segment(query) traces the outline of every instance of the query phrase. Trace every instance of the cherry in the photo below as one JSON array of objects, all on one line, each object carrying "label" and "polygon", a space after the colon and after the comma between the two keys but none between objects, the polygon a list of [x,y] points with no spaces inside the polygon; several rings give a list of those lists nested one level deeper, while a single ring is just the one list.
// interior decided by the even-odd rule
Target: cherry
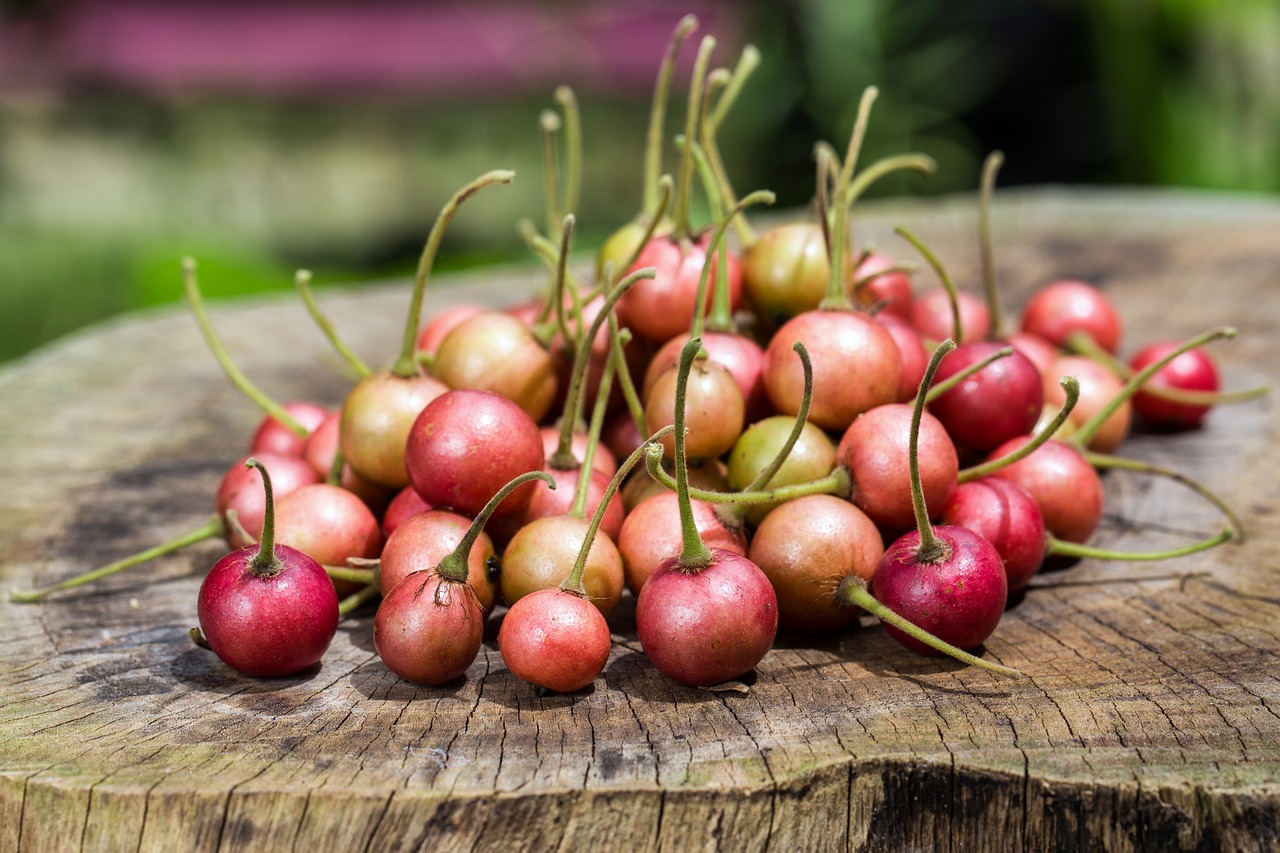
[{"label": "cherry", "polygon": [[[678,368],[666,371],[654,382],[645,405],[646,425],[651,432],[672,424],[677,418],[676,408],[683,399],[690,399],[690,407],[685,417],[689,430],[688,436],[684,437],[688,454],[694,458],[712,458],[721,456],[733,446],[742,432],[745,415],[744,402],[740,387],[728,370],[708,359],[698,359],[682,383]],[[674,441],[669,438],[662,442],[669,456],[674,454]]]},{"label": "cherry", "polygon": [[356,495],[337,486],[322,483],[301,487],[281,497],[276,507],[276,538],[281,542],[306,553],[322,564],[343,567],[351,559],[369,559],[377,556],[383,544],[381,528],[376,516]]},{"label": "cherry", "polygon": [[[307,438],[300,435],[268,414],[260,423],[251,440],[249,449],[251,453],[271,453],[296,456],[302,455]],[[297,424],[312,432],[322,423],[329,414],[329,410],[317,403],[306,401],[294,401],[283,404],[282,408],[291,416]]]},{"label": "cherry", "polygon": [[[537,425],[517,404],[495,393],[475,390],[452,390],[430,402],[412,424],[405,452],[407,468],[414,488],[425,501],[435,506],[452,508],[469,515],[478,512],[503,484],[518,474],[542,469],[544,462],[542,442]],[[527,488],[518,491],[498,509],[500,513],[516,513],[528,502],[531,490]]]},{"label": "cherry", "polygon": [[[430,570],[456,549],[469,530],[472,519],[447,510],[425,510],[405,519],[387,538],[381,550],[379,578],[381,591],[385,596],[404,578],[413,572]],[[494,545],[488,534],[482,531],[476,537],[467,557],[467,579],[483,612],[487,614],[494,606],[497,589],[494,567],[497,561]]]},{"label": "cherry", "polygon": [[384,509],[392,496],[392,490],[371,481],[359,474],[342,460],[339,469],[335,471],[334,466],[339,463],[341,412],[331,412],[314,430],[304,445],[302,456],[325,480],[358,495],[376,514]]},{"label": "cherry", "polygon": [[898,395],[895,402],[909,402],[914,398],[928,363],[929,355],[918,332],[906,321],[893,314],[886,314],[882,312],[875,317],[889,333],[898,347],[901,356],[902,368]]},{"label": "cherry", "polygon": [[911,320],[914,297],[912,280],[908,271],[887,255],[872,251],[864,254],[853,273],[853,296],[858,303],[869,308],[879,306],[877,317],[891,316],[906,321]]},{"label": "cherry", "polygon": [[1077,332],[1085,333],[1107,352],[1115,353],[1119,345],[1122,327],[1120,317],[1106,296],[1094,286],[1078,280],[1066,279],[1053,282],[1039,289],[1024,307],[1021,327],[1022,331],[1036,334],[1058,347],[1065,347],[1071,335]]},{"label": "cherry", "polygon": [[[744,417],[750,422],[767,415],[771,409],[763,382],[764,352],[758,343],[742,335],[717,332],[706,332],[701,337],[708,360],[726,369],[737,383],[744,403]],[[645,400],[650,397],[652,388],[662,374],[673,370],[678,364],[679,352],[692,335],[682,332],[665,343],[648,362],[641,387]]]},{"label": "cherry", "polygon": [[473,317],[489,310],[486,306],[474,303],[462,303],[447,307],[430,318],[422,327],[415,342],[415,350],[419,358],[424,354],[434,357],[441,343],[448,334],[460,324]]},{"label": "cherry", "polygon": [[463,202],[487,186],[510,183],[515,173],[500,170],[486,173],[461,189],[445,204],[432,227],[419,261],[399,356],[390,369],[375,372],[357,382],[343,402],[340,431],[342,455],[356,472],[377,484],[397,489],[410,483],[405,461],[406,440],[417,416],[427,404],[448,389],[440,380],[424,375],[415,353],[415,349],[424,292],[444,231]]},{"label": "cherry", "polygon": [[[1156,387],[1215,394],[1220,390],[1220,378],[1215,360],[1204,349],[1192,349],[1177,356],[1151,377],[1145,388],[1151,389]],[[1188,429],[1200,426],[1210,410],[1210,405],[1197,405],[1175,402],[1144,390],[1137,393],[1133,399],[1133,406],[1145,421],[1162,427],[1174,429]],[[1136,372],[1163,358],[1179,346],[1176,341],[1157,341],[1144,346],[1130,357],[1127,367]]]},{"label": "cherry", "polygon": [[[1039,372],[1029,358],[1016,351],[995,360],[954,387],[929,401],[929,410],[941,422],[956,445],[979,451],[989,451],[1008,439],[1030,433],[1044,406],[1046,391]],[[994,355],[1002,349],[1002,344],[988,341],[974,340],[958,346],[941,363],[937,372],[937,382],[941,383],[973,364]],[[1053,380],[1053,390],[1059,391],[1056,375]]]},{"label": "cherry", "polygon": [[261,677],[286,676],[305,670],[319,661],[335,636],[339,615],[338,599],[331,581],[319,563],[306,554],[287,546],[274,543],[274,509],[270,476],[258,460],[252,458],[245,464],[257,467],[262,479],[266,506],[261,544],[236,550],[215,563],[201,585],[198,600],[199,631],[210,648],[229,666],[247,675]]},{"label": "cherry", "polygon": [[840,583],[849,574],[869,582],[884,550],[879,531],[868,516],[846,500],[828,495],[811,495],[783,503],[763,518],[752,537],[749,556],[767,576],[777,593],[780,625],[803,632],[826,632],[849,624],[857,618],[857,610],[844,605],[836,596]]},{"label": "cherry", "polygon": [[[793,419],[785,416],[774,416],[756,422],[747,429],[735,444],[728,458],[728,482],[730,487],[738,491],[775,489],[811,481],[829,474],[836,465],[836,446],[826,434],[811,422],[803,422],[797,439],[788,451],[784,462],[766,482],[758,483],[758,478],[787,442],[793,426]],[[778,503],[763,503],[750,505],[745,514],[747,523],[757,525]]]},{"label": "cherry", "polygon": [[636,628],[645,654],[660,672],[678,682],[692,686],[711,686],[743,675],[757,665],[772,645],[777,630],[777,597],[767,579],[753,562],[729,551],[708,549],[696,531],[688,491],[684,435],[685,384],[701,342],[694,338],[682,350],[675,430],[676,465],[683,546],[679,556],[664,562],[643,585],[636,602]]},{"label": "cherry", "polygon": [[403,521],[418,513],[433,509],[431,505],[424,501],[411,485],[403,489],[392,499],[383,513],[382,522],[383,537],[388,539]]},{"label": "cherry", "polygon": [[533,479],[544,479],[548,476],[539,470],[519,475],[499,489],[480,511],[455,549],[429,570],[410,573],[383,597],[374,620],[374,645],[385,666],[405,680],[430,686],[443,685],[462,676],[478,655],[483,637],[484,612],[468,580],[468,560],[475,542],[495,508],[516,489]]},{"label": "cherry", "polygon": [[[1083,543],[1090,538],[1100,522],[1103,506],[1103,487],[1098,474],[1076,446],[1056,439],[1049,439],[1026,457],[994,472],[993,476],[1012,481],[1021,486],[1033,496],[1043,515],[1046,527],[1055,537],[1070,542]],[[1031,437],[1024,436],[1009,440],[995,449],[988,458],[993,460],[1006,456],[1031,442]]]},{"label": "cherry", "polygon": [[810,222],[790,222],[775,227],[767,231],[746,250],[742,263],[743,288],[755,311],[772,326],[781,325],[794,316],[817,308],[825,295],[830,274],[826,244],[820,224]]},{"label": "cherry", "polygon": [[434,364],[435,375],[451,388],[492,391],[514,401],[535,421],[541,420],[554,404],[557,387],[557,367],[550,353],[519,320],[504,312],[488,311],[471,317],[457,326],[440,343]]},{"label": "cherry", "polygon": [[[646,497],[634,506],[626,516],[616,541],[623,563],[626,585],[637,596],[648,579],[666,561],[679,556],[683,544],[678,494],[658,484],[661,491]],[[728,527],[718,515],[713,504],[693,499],[690,510],[699,536],[710,549],[728,551],[745,557],[748,549],[745,531]]]},{"label": "cherry", "polygon": [[[1106,407],[1122,391],[1123,383],[1106,367],[1084,356],[1060,355],[1049,373],[1045,374],[1043,384],[1045,403],[1061,407],[1064,397],[1058,382],[1064,376],[1074,376],[1080,384],[1079,401],[1070,413],[1070,422],[1079,428]],[[1098,427],[1088,441],[1089,449],[1107,453],[1116,450],[1128,436],[1132,419],[1132,403],[1125,398]]]},{"label": "cherry", "polygon": [[911,324],[924,339],[934,341],[946,338],[954,338],[966,341],[974,341],[985,337],[990,328],[990,318],[987,307],[980,297],[965,291],[959,291],[956,295],[961,326],[956,328],[949,295],[943,289],[932,289],[920,295],[912,303]]},{"label": "cherry", "polygon": [[1003,561],[1009,592],[1022,589],[1043,564],[1046,550],[1046,531],[1043,516],[1033,496],[1014,481],[997,477],[989,477],[959,485],[941,513],[944,524],[968,528],[979,534],[995,548]]},{"label": "cherry", "polygon": [[[259,542],[266,510],[265,493],[258,467],[248,464],[250,457],[245,457],[230,467],[221,481],[215,497],[215,506],[220,517],[227,518],[229,511],[235,511],[236,525],[228,525],[227,538],[232,547],[241,548]],[[255,457],[271,474],[275,494],[281,498],[301,487],[320,483],[320,476],[305,460],[295,456],[261,452]]]}]

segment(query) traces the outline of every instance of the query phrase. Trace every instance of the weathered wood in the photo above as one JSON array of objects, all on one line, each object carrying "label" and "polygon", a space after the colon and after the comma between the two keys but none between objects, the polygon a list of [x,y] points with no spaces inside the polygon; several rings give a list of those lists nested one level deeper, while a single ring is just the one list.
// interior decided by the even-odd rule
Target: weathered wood
[{"label": "weathered wood", "polygon": [[[1017,683],[906,652],[874,626],[820,639],[782,636],[745,695],[676,687],[644,663],[625,602],[614,622],[616,647],[603,677],[587,695],[540,698],[506,671],[490,637],[464,682],[446,689],[415,688],[387,672],[372,650],[369,612],[345,622],[321,668],[301,677],[256,682],[238,676],[187,640],[201,573],[223,550],[213,542],[38,606],[0,602],[0,850],[299,850],[610,849],[1280,849],[1280,560],[1278,448],[1272,400],[1220,409],[1194,434],[1136,437],[1124,452],[1173,465],[1220,491],[1247,519],[1253,538],[1202,556],[1141,567],[1084,563],[1037,577],[988,643],[988,655],[1027,674]],[[240,454],[259,415],[227,384],[181,310],[125,317],[47,348],[0,371],[0,451],[5,459],[0,490],[0,586],[39,584],[101,564],[201,524],[221,470]],[[994,215],[1000,271],[1010,302],[1049,277],[1073,275],[1099,282],[1119,304],[1131,344],[1234,323],[1241,337],[1216,349],[1232,388],[1274,381],[1280,346],[1280,203],[1232,196],[1049,191],[1002,194]],[[259,300],[216,306],[212,316],[242,368],[276,397],[339,401],[347,381],[296,301]],[[1216,529],[1215,513],[1173,483],[1113,473],[1099,542],[1134,548],[1185,541]],[[965,200],[871,208],[856,222],[859,236],[908,257],[889,227],[901,221],[931,242],[961,282],[975,282],[974,205]],[[322,295],[353,347],[372,360],[392,357],[407,293],[401,285]],[[504,301],[537,285],[538,273],[453,279],[430,294],[427,310],[461,298]]]}]

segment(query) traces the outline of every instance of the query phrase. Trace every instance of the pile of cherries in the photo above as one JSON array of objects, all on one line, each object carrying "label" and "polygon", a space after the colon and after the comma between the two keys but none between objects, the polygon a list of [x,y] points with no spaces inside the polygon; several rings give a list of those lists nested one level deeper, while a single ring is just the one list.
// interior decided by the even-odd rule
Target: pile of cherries
[{"label": "pile of cherries", "polygon": [[[206,317],[192,261],[183,264],[186,295],[205,339],[228,375],[267,415],[220,485],[209,522],[167,545],[46,588],[12,591],[17,600],[36,600],[204,539],[222,536],[236,549],[214,565],[199,592],[196,640],[245,675],[281,677],[319,662],[344,615],[377,598],[373,640],[384,664],[410,682],[437,686],[458,679],[478,657],[486,619],[500,601],[507,606],[496,642],[514,674],[548,691],[577,691],[591,684],[606,664],[612,643],[608,618],[628,589],[635,597],[635,625],[644,653],[659,671],[683,685],[712,686],[746,675],[769,653],[779,627],[810,634],[841,630],[869,611],[906,647],[1017,675],[975,655],[1005,612],[1009,591],[1023,589],[1049,556],[1158,560],[1210,548],[1242,534],[1238,520],[1216,496],[1176,472],[1114,455],[1136,414],[1161,429],[1197,428],[1213,405],[1263,394],[1265,388],[1225,395],[1206,343],[1235,333],[1218,328],[1184,343],[1160,341],[1119,362],[1121,321],[1103,293],[1083,281],[1053,281],[1031,296],[1016,333],[1006,332],[993,270],[988,213],[1000,155],[989,157],[978,198],[986,299],[954,289],[944,266],[915,234],[898,229],[935,272],[942,287],[917,293],[912,267],[876,251],[853,250],[848,213],[870,184],[895,170],[933,171],[930,158],[911,152],[859,167],[859,152],[876,92],[866,91],[845,154],[819,143],[813,214],[756,234],[743,211],[773,199],[765,190],[736,197],[719,153],[715,134],[759,58],[749,47],[733,69],[709,70],[715,39],[703,38],[695,59],[676,178],[660,175],[667,94],[675,59],[697,22],[681,20],[659,69],[638,216],[605,242],[590,277],[569,265],[580,179],[581,133],[574,93],[562,87],[541,122],[547,202],[545,234],[526,221],[520,229],[551,281],[547,297],[502,309],[460,304],[421,322],[422,296],[445,229],[468,197],[513,179],[512,172],[491,171],[462,188],[444,205],[422,252],[398,355],[387,368],[372,370],[343,343],[300,272],[297,287],[312,317],[359,378],[336,411],[308,401],[277,404],[235,368]],[[1224,529],[1196,543],[1157,553],[1110,553],[1086,545],[1102,518],[1102,469],[1146,470],[1188,484],[1225,514]],[[695,230],[689,216],[695,181],[706,195],[712,223]]]}]

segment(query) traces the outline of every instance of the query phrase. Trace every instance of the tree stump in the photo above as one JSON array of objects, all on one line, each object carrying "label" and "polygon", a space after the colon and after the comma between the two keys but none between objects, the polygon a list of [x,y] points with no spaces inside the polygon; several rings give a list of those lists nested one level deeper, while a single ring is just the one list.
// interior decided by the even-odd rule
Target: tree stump
[{"label": "tree stump", "polygon": [[[239,676],[188,640],[201,575],[226,548],[214,541],[35,605],[0,604],[0,850],[342,850],[736,850],[1280,849],[1280,531],[1280,444],[1273,398],[1216,409],[1203,429],[1176,435],[1136,435],[1120,452],[1172,466],[1216,490],[1244,516],[1251,538],[1201,555],[1146,566],[1085,561],[1037,576],[986,645],[987,655],[1026,673],[1020,682],[907,652],[871,623],[822,639],[784,635],[741,691],[693,690],[669,682],[643,660],[626,602],[613,621],[615,648],[604,674],[585,695],[540,697],[505,670],[493,641],[499,616],[466,679],[445,689],[415,688],[384,669],[372,648],[370,608],[345,621],[320,668],[298,677],[257,681]],[[207,520],[220,473],[243,452],[260,414],[225,381],[185,312],[172,308],[125,317],[62,341],[0,370],[2,485],[0,489],[0,586],[46,584],[172,537]],[[1155,337],[1184,338],[1220,323],[1239,327],[1238,339],[1214,347],[1229,388],[1274,382],[1280,350],[1280,202],[1213,194],[1048,190],[1001,192],[993,216],[997,263],[1008,309],[1019,306],[1030,288],[1056,277],[1079,277],[1101,285],[1122,311],[1128,350]],[[349,383],[297,300],[275,298],[216,305],[211,316],[241,368],[276,398],[338,402]],[[1191,491],[1169,481],[1117,471],[1106,476],[1106,515],[1096,543],[1127,548],[1168,547],[1212,534],[1222,519]],[[979,289],[974,198],[865,206],[853,221],[857,241],[915,260],[890,227],[904,223],[932,245],[963,287]],[[392,359],[409,294],[404,283],[321,293],[322,303],[353,347],[372,362]],[[546,278],[529,267],[433,282],[427,311],[464,299],[501,304],[538,289]]]}]

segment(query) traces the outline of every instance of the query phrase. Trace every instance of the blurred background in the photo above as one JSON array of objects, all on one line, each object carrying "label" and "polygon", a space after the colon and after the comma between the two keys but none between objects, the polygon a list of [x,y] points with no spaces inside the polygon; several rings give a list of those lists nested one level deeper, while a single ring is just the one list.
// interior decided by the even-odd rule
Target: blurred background
[{"label": "blurred background", "polygon": [[756,44],[764,58],[721,131],[725,159],[738,191],[773,188],[781,206],[805,206],[813,192],[813,141],[826,138],[843,151],[861,90],[873,82],[881,89],[863,158],[920,149],[940,161],[936,176],[884,181],[875,193],[924,195],[974,190],[982,157],[996,147],[1007,154],[999,184],[1163,185],[1263,192],[1280,192],[1280,4],[1273,0],[764,0],[472,2],[352,0],[0,0],[0,362],[111,314],[180,298],[179,257],[194,254],[210,297],[291,288],[294,268],[310,267],[319,286],[408,276],[440,204],[460,185],[491,168],[515,168],[517,183],[471,202],[449,232],[438,270],[529,259],[513,223],[542,214],[538,118],[559,83],[572,85],[581,104],[587,158],[576,248],[587,250],[635,214],[639,205],[642,142],[654,77],[672,26],[691,11],[703,24],[683,51],[667,127],[677,129],[698,36],[716,35],[715,65],[732,66],[745,43]]}]

